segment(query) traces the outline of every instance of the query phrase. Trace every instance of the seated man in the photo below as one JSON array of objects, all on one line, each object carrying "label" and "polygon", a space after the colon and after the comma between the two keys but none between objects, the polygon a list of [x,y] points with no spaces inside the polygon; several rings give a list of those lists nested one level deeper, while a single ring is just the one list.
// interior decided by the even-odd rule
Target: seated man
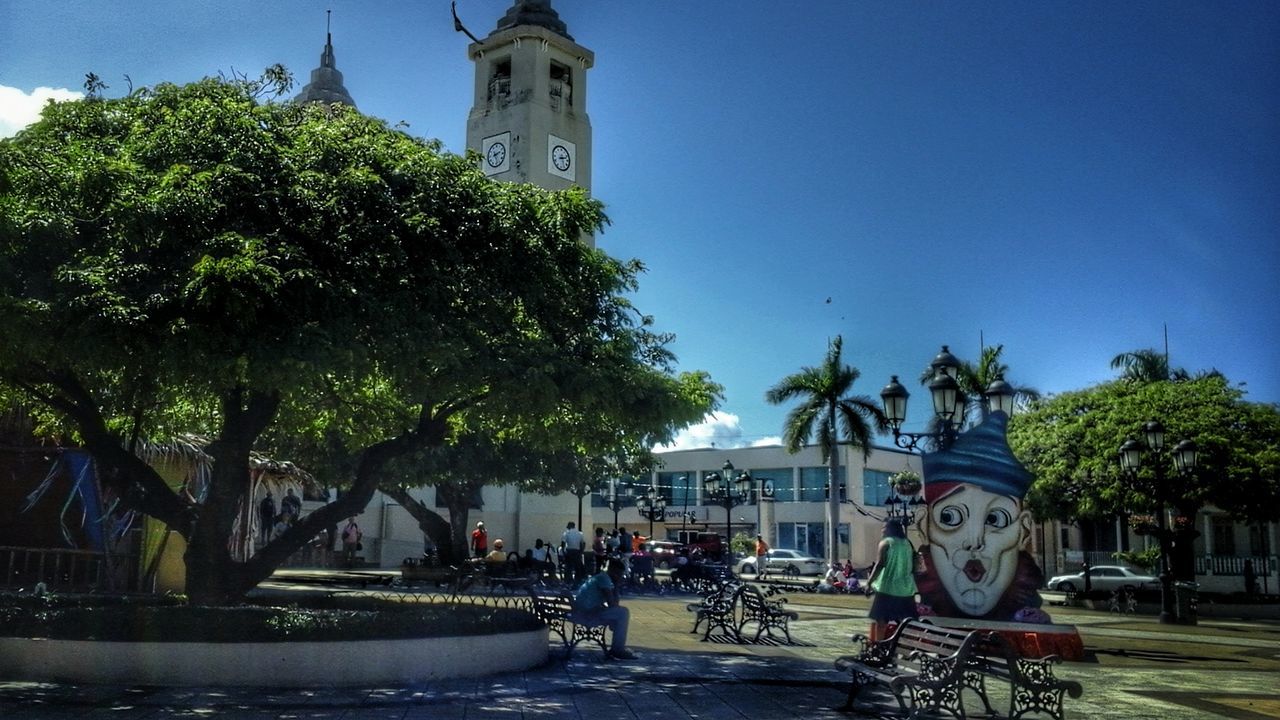
[{"label": "seated man", "polygon": [[606,569],[594,575],[580,586],[574,598],[572,619],[585,625],[607,625],[613,633],[609,656],[619,659],[631,659],[636,656],[625,647],[629,623],[629,610],[621,606],[617,587],[623,576],[623,564],[618,558],[612,558],[607,561]]},{"label": "seated man", "polygon": [[493,544],[493,549],[488,553],[483,558],[486,563],[495,564],[502,564],[507,562],[507,555],[504,549],[504,543],[502,539],[496,539]]}]

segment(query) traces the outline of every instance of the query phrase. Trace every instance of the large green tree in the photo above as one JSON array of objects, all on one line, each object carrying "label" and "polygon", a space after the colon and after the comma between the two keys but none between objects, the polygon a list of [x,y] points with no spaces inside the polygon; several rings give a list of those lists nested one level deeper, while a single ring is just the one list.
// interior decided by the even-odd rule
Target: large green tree
[{"label": "large green tree", "polygon": [[[417,139],[349,109],[258,102],[256,84],[210,80],[183,86],[163,85],[118,98],[51,104],[37,123],[0,145],[0,380],[48,411],[48,422],[63,421],[95,456],[105,482],[133,506],[165,523],[186,540],[187,592],[193,603],[234,602],[318,532],[363,509],[378,486],[388,461],[445,444],[463,428],[493,426],[492,418],[514,418],[521,427],[540,427],[548,417],[609,418],[626,432],[666,436],[687,416],[717,393],[703,375],[678,376],[668,367],[664,336],[652,333],[623,296],[635,288],[639,264],[617,261],[579,241],[605,223],[600,205],[578,190],[557,193],[486,180],[470,159],[441,152],[438,142]],[[310,469],[348,490],[246,560],[232,557],[229,540],[249,490],[249,452],[277,451],[294,443],[325,448],[334,462]],[[212,476],[195,495],[176,493],[130,449],[141,438],[161,438],[192,430],[211,438]]]},{"label": "large green tree", "polygon": [[[1178,516],[1193,521],[1177,528],[1173,538],[1174,568],[1179,577],[1188,578],[1193,574],[1191,550],[1195,534],[1194,519],[1201,508],[1211,504],[1246,522],[1273,521],[1280,518],[1280,410],[1275,405],[1246,402],[1242,392],[1217,374],[1194,379],[1157,381],[1141,383],[1119,380],[1048,398],[1013,418],[1008,439],[1017,456],[1037,477],[1028,499],[1038,517],[1068,520],[1150,514],[1162,502]],[[1143,424],[1158,419],[1166,428],[1166,444],[1171,447],[1184,438],[1195,441],[1201,452],[1196,472],[1184,476],[1175,472],[1167,452],[1161,457],[1147,457],[1136,479],[1125,475],[1119,465],[1118,448],[1129,437],[1140,438]]]},{"label": "large green tree", "polygon": [[811,438],[816,440],[823,460],[828,463],[827,560],[833,564],[839,561],[839,494],[836,490],[839,473],[839,444],[843,441],[863,453],[864,458],[870,455],[873,434],[889,431],[888,421],[878,403],[866,395],[851,395],[853,385],[860,376],[859,369],[844,363],[842,356],[842,336],[837,336],[830,344],[823,362],[819,366],[802,368],[799,372],[786,376],[766,392],[766,401],[776,405],[799,399],[799,404],[787,413],[783,430],[784,445],[790,453],[799,452]]}]

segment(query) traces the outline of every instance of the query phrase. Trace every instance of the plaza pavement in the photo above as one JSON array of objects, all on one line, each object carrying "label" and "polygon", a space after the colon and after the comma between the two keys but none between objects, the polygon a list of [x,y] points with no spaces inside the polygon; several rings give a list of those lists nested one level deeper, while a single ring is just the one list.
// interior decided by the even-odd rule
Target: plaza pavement
[{"label": "plaza pavement", "polygon": [[[148,720],[174,718],[294,719],[587,720],[744,720],[878,717],[875,707],[862,706],[854,715],[837,712],[847,690],[846,677],[832,669],[832,659],[850,651],[849,635],[867,628],[865,597],[793,593],[789,605],[801,615],[793,625],[794,644],[737,645],[715,635],[709,643],[688,632],[693,624],[686,596],[625,598],[632,611],[631,646],[638,655],[633,661],[602,661],[600,650],[581,645],[569,659],[556,655],[548,664],[522,673],[391,687],[294,690],[271,689],[113,687],[0,681],[0,718]],[[1279,622],[1212,619],[1193,627],[1159,625],[1152,617],[1115,615],[1097,611],[1048,607],[1056,622],[1078,625],[1085,643],[1086,660],[1057,666],[1057,676],[1082,682],[1084,697],[1066,699],[1067,718],[1158,718],[1162,720],[1195,720],[1280,718],[1280,626]],[[1000,709],[1002,697],[992,687],[993,703]]]}]

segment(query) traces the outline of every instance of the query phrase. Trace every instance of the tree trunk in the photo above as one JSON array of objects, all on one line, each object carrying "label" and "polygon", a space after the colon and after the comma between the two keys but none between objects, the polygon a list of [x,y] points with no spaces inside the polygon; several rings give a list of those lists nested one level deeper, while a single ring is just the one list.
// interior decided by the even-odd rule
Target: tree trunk
[{"label": "tree trunk", "polygon": [[836,412],[834,402],[829,409],[828,420],[828,430],[831,441],[830,445],[828,492],[828,499],[826,513],[829,530],[827,539],[829,546],[826,554],[829,565],[833,565],[839,563],[839,509],[840,505],[838,481],[840,461],[836,421]]},{"label": "tree trunk", "polygon": [[411,496],[407,490],[399,486],[382,488],[384,492],[402,506],[414,518],[423,534],[428,538],[437,549],[438,559],[442,565],[449,565],[460,561],[463,557],[456,555],[450,522]]}]

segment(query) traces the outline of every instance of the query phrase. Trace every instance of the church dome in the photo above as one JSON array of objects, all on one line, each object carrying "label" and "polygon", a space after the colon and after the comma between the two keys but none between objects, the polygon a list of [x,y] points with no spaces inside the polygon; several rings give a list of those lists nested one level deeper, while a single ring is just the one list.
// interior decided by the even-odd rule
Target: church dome
[{"label": "church dome", "polygon": [[326,104],[341,103],[355,108],[356,104],[343,84],[343,74],[336,69],[331,34],[327,34],[327,38],[319,67],[311,71],[310,81],[295,98],[296,103],[322,103]]}]

